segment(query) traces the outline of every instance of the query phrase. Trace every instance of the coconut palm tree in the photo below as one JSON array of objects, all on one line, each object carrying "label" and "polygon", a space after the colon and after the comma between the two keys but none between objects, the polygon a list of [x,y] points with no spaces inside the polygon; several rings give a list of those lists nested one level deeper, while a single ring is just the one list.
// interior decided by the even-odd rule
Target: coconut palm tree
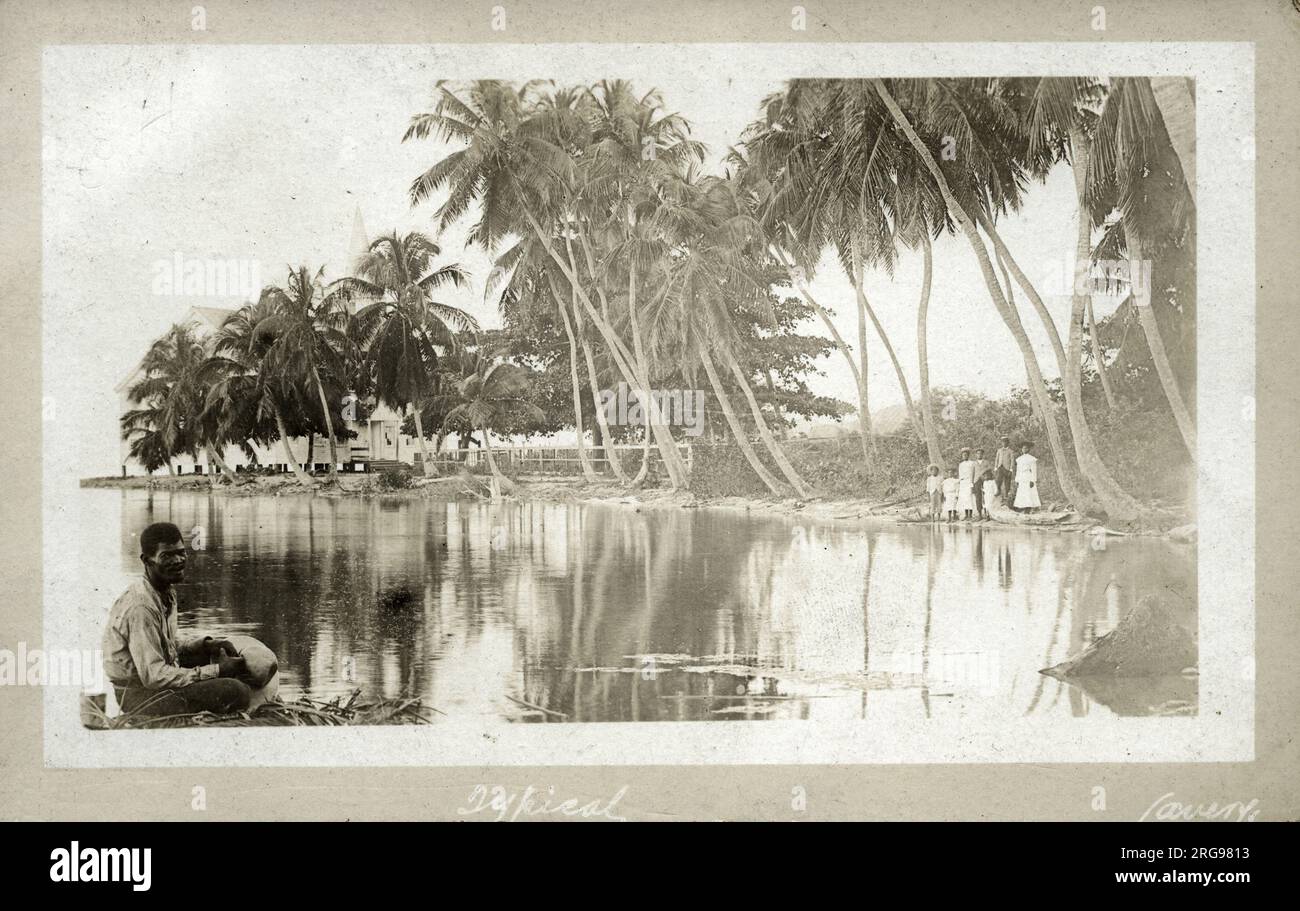
[{"label": "coconut palm tree", "polygon": [[661,340],[671,340],[673,356],[688,364],[697,363],[703,368],[728,427],[743,457],[768,490],[777,495],[785,494],[782,484],[759,458],[739,417],[711,354],[738,344],[734,326],[721,311],[717,273],[702,245],[687,249],[685,244],[680,244],[661,294],[656,295],[656,304],[650,315],[650,345],[658,349]]},{"label": "coconut palm tree", "polygon": [[876,312],[866,296],[865,284],[867,267],[881,268],[892,276],[897,255],[898,233],[903,230],[916,232],[915,219],[921,217],[925,199],[916,191],[900,198],[898,170],[914,157],[898,155],[875,94],[861,80],[834,80],[827,83],[815,124],[835,124],[805,180],[807,192],[801,195],[806,203],[801,219],[816,251],[831,244],[854,291],[858,312],[859,346],[865,358],[868,319],[891,359],[909,417],[919,438],[925,434],[897,354]]},{"label": "coconut palm tree", "polygon": [[[581,371],[578,358],[579,342],[574,323],[580,316],[576,299],[566,305],[566,298],[574,298],[564,280],[534,240],[525,236],[498,257],[488,278],[485,297],[492,297],[500,284],[499,306],[503,314],[521,308],[542,313],[559,312],[568,344],[570,374],[576,444],[580,469],[585,482],[596,482],[597,476],[587,450],[583,420]],[[599,393],[593,367],[589,370],[592,399],[597,405],[595,410],[597,423],[607,438],[608,432],[606,417],[599,407]],[[617,460],[610,460],[611,469],[620,480],[625,479]],[[582,346],[587,359],[591,361],[590,348],[584,338]],[[574,312],[570,317],[570,305]]]},{"label": "coconut palm tree", "polygon": [[[206,347],[192,324],[176,324],[152,344],[141,363],[143,377],[128,389],[128,397],[132,402],[147,403],[147,407],[130,411],[122,419],[126,439],[137,437],[132,453],[134,458],[137,449],[148,470],[152,471],[164,462],[174,472],[170,460],[172,456],[185,453],[195,457],[200,449],[206,454],[209,466],[220,468],[227,478],[233,478],[233,472],[219,451],[229,440],[213,425],[203,420],[204,387],[201,369],[207,355]],[[219,479],[214,471],[212,481],[216,484]]]},{"label": "coconut palm tree", "polygon": [[328,293],[322,280],[323,268],[313,273],[305,266],[289,270],[284,287],[269,286],[262,291],[261,300],[270,310],[262,330],[275,337],[263,356],[266,365],[291,385],[311,388],[317,397],[331,456],[328,472],[332,481],[336,481],[339,459],[331,398],[326,393],[327,379],[334,388],[345,386],[344,368],[350,341],[347,331],[348,312],[341,296]]},{"label": "coconut palm tree", "polygon": [[170,475],[176,475],[175,468],[171,461],[172,453],[163,440],[163,433],[158,429],[161,421],[161,409],[153,405],[144,408],[128,410],[121,416],[122,439],[129,441],[128,456],[140,463],[148,474],[162,467],[166,467]]},{"label": "coconut palm tree", "polygon": [[1043,320],[1058,361],[1075,455],[1083,478],[1091,486],[1107,515],[1122,519],[1135,519],[1141,507],[1118,483],[1100,458],[1082,402],[1082,334],[1090,303],[1087,271],[1090,259],[1092,225],[1087,186],[1087,174],[1095,117],[1091,109],[1100,99],[1101,87],[1096,80],[1081,78],[1042,78],[1010,81],[1007,88],[1023,98],[1021,115],[1028,137],[1028,152],[1042,176],[1057,161],[1068,158],[1076,186],[1077,224],[1075,255],[1076,271],[1071,298],[1071,314],[1065,347],[1044,303],[1003,242],[990,218],[980,211],[976,218],[993,243],[998,262],[1005,262]]},{"label": "coconut palm tree", "polygon": [[[1026,179],[1024,156],[1015,149],[1016,134],[1014,111],[993,99],[972,117],[972,97],[986,88],[972,79],[958,84],[942,80],[927,80],[915,85],[894,79],[893,90],[881,79],[870,80],[889,113],[940,190],[946,206],[974,252],[992,302],[1016,342],[1025,363],[1030,392],[1043,419],[1061,486],[1067,497],[1080,508],[1091,501],[1071,469],[1036,354],[1017,313],[998,282],[990,255],[980,236],[975,218],[971,214],[983,207],[996,211],[1015,207]],[[913,118],[932,135],[954,137],[963,167],[946,176],[927,143],[920,136]],[[912,114],[906,114],[893,92],[901,90]]]},{"label": "coconut palm tree", "polygon": [[[1185,246],[1194,226],[1194,139],[1188,140],[1189,129],[1194,136],[1194,106],[1170,104],[1160,105],[1150,80],[1142,78],[1114,79],[1099,114],[1089,167],[1087,189],[1093,196],[1093,223],[1105,223],[1112,212],[1118,212],[1119,220],[1097,246],[1109,241],[1112,251],[1125,250],[1130,260],[1142,264],[1173,246]],[[1155,309],[1161,298],[1145,295],[1135,288],[1133,299],[1159,380],[1187,449],[1196,453],[1196,426],[1171,365]],[[1167,109],[1171,117],[1172,128],[1161,114]],[[1172,136],[1177,134],[1181,148],[1175,149]]]},{"label": "coconut palm tree", "polygon": [[[299,482],[314,487],[315,481],[301,468],[289,445],[290,437],[310,426],[300,391],[303,384],[291,381],[270,353],[287,322],[276,310],[271,299],[264,295],[258,302],[245,305],[227,318],[214,337],[212,353],[203,364],[202,373],[207,391],[205,409],[219,410],[221,401],[242,403],[240,408],[224,410],[223,433],[234,433],[234,426],[259,427],[272,420],[276,436],[281,441],[286,462]],[[269,441],[271,434],[263,431],[260,436]]]},{"label": "coconut palm tree", "polygon": [[783,267],[792,286],[820,317],[847,363],[857,392],[862,456],[867,465],[871,460],[871,420],[864,310],[855,286],[859,331],[857,360],[833,321],[831,313],[814,298],[809,286],[828,240],[824,231],[810,238],[813,232],[796,230],[795,223],[826,226],[824,220],[808,219],[810,197],[817,191],[819,166],[832,145],[831,133],[821,121],[825,96],[832,82],[827,80],[792,80],[783,91],[764,100],[764,118],[748,127],[744,135],[744,151],[735,150],[732,158],[744,180],[754,193],[755,211],[766,236],[769,249]]},{"label": "coconut palm tree", "polygon": [[376,239],[354,265],[355,275],[338,280],[331,288],[344,301],[367,301],[354,315],[354,336],[362,353],[362,371],[371,378],[377,398],[404,413],[408,407],[412,409],[426,475],[434,473],[422,420],[423,401],[434,392],[439,353],[457,350],[459,333],[478,332],[478,322],[463,309],[435,300],[435,293],[446,286],[459,287],[466,283],[468,275],[458,264],[435,265],[442,248],[426,235],[414,231],[401,236],[395,231]]},{"label": "coconut palm tree", "polygon": [[457,383],[457,393],[463,401],[449,410],[444,423],[445,427],[453,428],[459,426],[482,433],[484,451],[491,473],[504,488],[513,485],[501,472],[494,457],[491,440],[491,426],[514,416],[522,416],[531,420],[542,420],[542,410],[522,398],[531,381],[528,369],[476,353],[472,358],[472,369]]},{"label": "coconut palm tree", "polygon": [[[775,236],[789,239],[790,255],[778,251],[805,300],[812,302],[805,281],[826,247],[834,249],[852,288],[857,306],[859,366],[821,308],[817,307],[849,363],[855,379],[865,430],[870,431],[870,409],[867,397],[867,327],[869,321],[889,355],[909,417],[919,438],[925,439],[933,461],[943,464],[932,422],[919,413],[897,353],[865,291],[867,267],[880,267],[892,276],[899,244],[915,248],[932,225],[945,223],[942,202],[928,180],[917,180],[914,155],[904,154],[873,91],[861,80],[794,80],[783,94],[766,100],[767,120],[750,126],[745,137],[756,148],[755,161],[772,174],[763,203],[763,221],[775,227]],[[921,294],[928,306],[929,272]]]},{"label": "coconut palm tree", "polygon": [[740,341],[728,306],[764,307],[772,276],[753,255],[754,249],[763,250],[755,219],[738,207],[736,193],[726,180],[712,178],[695,179],[688,173],[679,186],[689,193],[676,203],[662,206],[655,217],[671,240],[672,255],[667,261],[664,289],[648,312],[652,348],[679,334],[685,339],[688,356],[692,342],[741,450],[768,487],[779,493],[770,476],[746,450],[745,434],[731,411],[729,401],[712,367],[710,351],[717,354],[731,372],[731,378],[747,402],[759,438],[786,481],[802,499],[810,496],[806,485],[771,432],[738,355]]},{"label": "coconut palm tree", "polygon": [[[532,83],[515,90],[500,82],[486,80],[473,83],[461,98],[439,82],[440,100],[433,112],[415,116],[402,140],[431,136],[466,144],[443,158],[414,181],[409,194],[415,205],[446,188],[448,195],[436,213],[444,229],[479,201],[479,214],[468,239],[491,250],[509,235],[531,234],[563,274],[618,369],[643,402],[652,402],[650,380],[616,332],[606,300],[598,310],[586,282],[595,278],[596,266],[582,222],[577,218],[570,188],[576,184],[576,166],[569,149],[577,140],[570,134],[572,118],[557,118],[553,109],[539,107]],[[673,488],[686,485],[685,467],[659,409],[650,407],[651,425]],[[554,242],[557,233],[565,238],[563,246]],[[598,281],[594,286],[597,298],[603,293]]]},{"label": "coconut palm tree", "polygon": [[[578,236],[603,306],[621,303],[637,369],[651,379],[667,371],[664,364],[652,362],[645,347],[640,309],[648,302],[641,291],[655,279],[652,271],[668,253],[668,242],[656,217],[682,174],[703,161],[705,146],[689,138],[689,126],[680,115],[667,113],[656,89],[637,97],[628,82],[604,80],[590,91],[590,148],[579,167],[583,203],[578,216],[587,229]],[[647,426],[641,467],[634,484],[644,479],[648,466],[649,423],[658,413],[654,399],[641,402]],[[675,446],[671,449],[676,471],[685,474]],[[592,255],[598,245],[604,255]]]}]

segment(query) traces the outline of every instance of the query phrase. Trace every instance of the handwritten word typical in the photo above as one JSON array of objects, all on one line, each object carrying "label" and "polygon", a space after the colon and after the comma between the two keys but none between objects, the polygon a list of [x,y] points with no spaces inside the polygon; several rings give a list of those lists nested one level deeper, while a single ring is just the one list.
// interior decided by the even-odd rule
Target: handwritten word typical
[{"label": "handwritten word typical", "polygon": [[572,798],[554,804],[555,787],[551,786],[542,791],[529,786],[521,792],[500,786],[488,786],[479,784],[471,790],[466,807],[457,808],[458,815],[469,816],[482,813],[495,814],[494,821],[515,821],[522,817],[559,816],[606,819],[623,822],[627,819],[614,814],[614,808],[627,792],[628,786],[621,787],[606,803],[598,799],[582,803]]}]

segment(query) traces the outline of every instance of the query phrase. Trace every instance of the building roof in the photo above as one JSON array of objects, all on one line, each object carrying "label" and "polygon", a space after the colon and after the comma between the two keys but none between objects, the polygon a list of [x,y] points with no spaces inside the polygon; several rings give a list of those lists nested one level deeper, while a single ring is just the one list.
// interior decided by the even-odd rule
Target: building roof
[{"label": "building roof", "polygon": [[[225,320],[236,311],[232,308],[201,306],[191,306],[180,322],[190,322],[196,324],[200,331],[205,336],[220,329]],[[362,218],[360,207],[354,209],[354,215],[344,268],[346,273],[352,269],[357,256],[368,252],[369,242]],[[143,355],[129,373],[114,387],[114,391],[120,394],[139,376]]]},{"label": "building roof", "polygon": [[199,322],[201,328],[210,328],[214,331],[218,330],[229,316],[236,312],[234,308],[205,307],[193,306],[187,314],[187,320]]},{"label": "building roof", "polygon": [[[201,334],[205,336],[218,330],[227,318],[236,311],[230,308],[191,306],[185,316],[178,322],[195,324],[199,329]],[[120,394],[140,376],[143,354],[130,371],[114,388],[114,392]]]}]

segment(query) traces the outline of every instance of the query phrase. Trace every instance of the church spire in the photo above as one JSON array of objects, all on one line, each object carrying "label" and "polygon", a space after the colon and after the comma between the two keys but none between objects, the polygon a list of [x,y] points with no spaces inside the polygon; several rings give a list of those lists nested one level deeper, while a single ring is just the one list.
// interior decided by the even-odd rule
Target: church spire
[{"label": "church spire", "polygon": [[[359,258],[368,252],[369,243],[363,222],[359,204],[354,211],[353,223],[344,266],[345,274],[354,274]],[[350,313],[355,313],[356,305],[355,300],[349,300],[347,306]]]},{"label": "church spire", "polygon": [[348,267],[350,271],[355,265],[356,259],[368,251],[369,241],[363,223],[360,207],[358,205],[355,209],[348,251]]}]

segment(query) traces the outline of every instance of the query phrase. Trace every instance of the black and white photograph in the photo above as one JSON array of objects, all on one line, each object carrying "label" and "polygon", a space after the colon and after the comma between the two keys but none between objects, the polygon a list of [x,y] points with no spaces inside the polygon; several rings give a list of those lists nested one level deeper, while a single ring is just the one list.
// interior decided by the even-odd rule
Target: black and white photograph
[{"label": "black and white photograph", "polygon": [[[126,749],[140,762],[175,729],[289,727],[326,755],[335,739],[364,762],[441,762],[502,752],[560,762],[660,745],[662,758],[818,755],[817,747],[869,761],[1224,759],[1249,751],[1249,651],[1205,622],[1234,586],[1204,577],[1205,513],[1215,515],[1216,561],[1252,559],[1238,535],[1253,510],[1248,428],[1203,426],[1250,376],[1201,371],[1209,336],[1216,363],[1249,350],[1247,298],[1214,299],[1218,322],[1206,325],[1197,155],[1227,123],[1203,107],[1241,84],[1224,57],[1216,74],[1147,74],[1131,63],[1004,76],[972,47],[927,75],[899,57],[902,74],[831,76],[854,58],[771,52],[762,68],[719,46],[710,79],[665,55],[604,50],[553,72],[539,54],[510,57],[510,79],[477,75],[502,66],[453,47],[48,47],[43,115],[46,520],[67,531],[47,543],[46,620],[64,651],[47,655],[48,670],[81,671],[83,687],[50,720],[74,765]],[[1211,212],[1245,203],[1246,169],[1213,179]],[[1209,146],[1247,164],[1245,145],[1220,135]],[[246,733],[249,761],[273,749]]]},{"label": "black and white photograph", "polygon": [[[0,0],[0,347],[6,535],[0,537],[0,819],[29,825],[6,866],[56,892],[88,888],[247,900],[232,849],[303,898],[416,871],[556,885],[589,865],[479,843],[430,855],[424,822],[971,821],[980,827],[884,827],[864,855],[873,875],[1015,896],[1159,882],[1235,893],[1286,857],[1248,830],[1169,825],[1297,820],[1294,502],[1296,237],[1300,0],[1144,0],[1036,6],[1019,0],[556,2]],[[686,846],[679,855],[727,866],[753,856]]]}]

